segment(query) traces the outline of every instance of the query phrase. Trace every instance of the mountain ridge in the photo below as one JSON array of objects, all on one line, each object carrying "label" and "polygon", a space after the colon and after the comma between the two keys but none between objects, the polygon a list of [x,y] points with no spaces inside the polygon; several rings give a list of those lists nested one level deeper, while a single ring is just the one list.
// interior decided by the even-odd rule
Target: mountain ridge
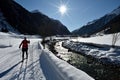
[{"label": "mountain ridge", "polygon": [[7,22],[13,27],[19,31],[20,33],[25,34],[37,34],[43,36],[61,35],[66,35],[70,34],[70,32],[67,28],[66,26],[65,26],[59,21],[52,19],[45,15],[41,13],[34,13],[30,12],[14,1],[12,0],[0,0],[0,6],[1,10],[3,13],[5,17]]},{"label": "mountain ridge", "polygon": [[85,36],[89,36],[94,34],[98,32],[98,31],[102,31],[100,30],[104,28],[103,27],[113,19],[120,14],[120,5],[119,7],[115,9],[110,13],[107,14],[102,17],[101,17],[98,19],[94,20],[90,22],[88,22],[88,24],[83,26],[80,28],[73,31],[72,30],[72,34],[76,35]]}]

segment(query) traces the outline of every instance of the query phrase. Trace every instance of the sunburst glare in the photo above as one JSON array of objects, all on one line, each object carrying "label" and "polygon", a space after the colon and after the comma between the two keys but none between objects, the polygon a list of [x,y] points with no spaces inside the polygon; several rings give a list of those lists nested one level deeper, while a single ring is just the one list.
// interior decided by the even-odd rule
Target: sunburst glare
[{"label": "sunburst glare", "polygon": [[60,11],[61,15],[63,15],[67,12],[67,8],[66,5],[61,5],[59,8],[59,13]]},{"label": "sunburst glare", "polygon": [[57,11],[53,14],[60,14],[62,16],[60,17],[67,16],[68,16],[68,13],[70,9],[69,8],[69,3],[68,5],[69,1],[69,0],[66,1],[66,2],[62,0],[60,0],[60,2],[56,4],[52,4],[54,3],[50,4],[55,7],[56,7]]}]

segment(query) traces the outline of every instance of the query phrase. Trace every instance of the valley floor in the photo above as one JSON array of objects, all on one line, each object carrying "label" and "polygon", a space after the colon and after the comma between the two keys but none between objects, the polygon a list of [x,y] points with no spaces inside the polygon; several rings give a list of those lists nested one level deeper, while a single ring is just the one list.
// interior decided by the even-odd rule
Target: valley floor
[{"label": "valley floor", "polygon": [[28,39],[30,40],[29,51],[29,55],[28,59],[25,59],[24,62],[21,62],[22,58],[21,53],[21,49],[19,49],[19,45],[22,40],[23,39],[13,37],[6,35],[8,36],[2,36],[3,34],[0,37],[0,80],[94,80],[94,79],[84,72],[80,70],[77,69],[66,62],[57,58],[53,53],[46,49],[42,49],[40,42],[41,39]]}]

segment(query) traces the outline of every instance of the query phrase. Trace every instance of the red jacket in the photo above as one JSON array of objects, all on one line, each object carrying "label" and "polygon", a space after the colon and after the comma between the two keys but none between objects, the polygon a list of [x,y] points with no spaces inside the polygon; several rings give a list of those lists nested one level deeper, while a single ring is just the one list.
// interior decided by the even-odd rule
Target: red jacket
[{"label": "red jacket", "polygon": [[30,43],[30,41],[24,40],[23,40],[20,45],[19,48],[20,48],[22,44],[22,48],[28,48],[28,43]]}]

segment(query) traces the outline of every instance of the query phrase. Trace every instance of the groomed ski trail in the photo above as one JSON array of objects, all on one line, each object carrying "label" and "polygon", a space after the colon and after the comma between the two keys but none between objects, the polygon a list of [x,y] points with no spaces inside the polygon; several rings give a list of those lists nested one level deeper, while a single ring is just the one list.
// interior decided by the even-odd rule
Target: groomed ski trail
[{"label": "groomed ski trail", "polygon": [[[1,62],[7,62],[3,65],[9,66],[10,65],[9,69],[7,69],[3,70],[0,74],[0,80],[46,80],[43,73],[42,72],[40,65],[40,60],[39,62],[40,58],[39,60],[40,57],[39,57],[41,53],[40,45],[39,47],[38,45],[39,43],[37,42],[33,42],[35,43],[31,43],[29,46],[28,53],[28,59],[23,59],[25,60],[22,62],[21,61],[22,57],[21,56],[21,50],[19,49],[16,50],[15,48],[13,52],[12,50],[10,54],[8,53],[6,53],[6,55],[10,55],[11,61],[8,57],[8,59],[4,59],[6,60]],[[26,57],[26,53],[24,57],[24,58]],[[15,59],[18,58],[17,60]],[[8,63],[9,65],[6,64]]]}]

